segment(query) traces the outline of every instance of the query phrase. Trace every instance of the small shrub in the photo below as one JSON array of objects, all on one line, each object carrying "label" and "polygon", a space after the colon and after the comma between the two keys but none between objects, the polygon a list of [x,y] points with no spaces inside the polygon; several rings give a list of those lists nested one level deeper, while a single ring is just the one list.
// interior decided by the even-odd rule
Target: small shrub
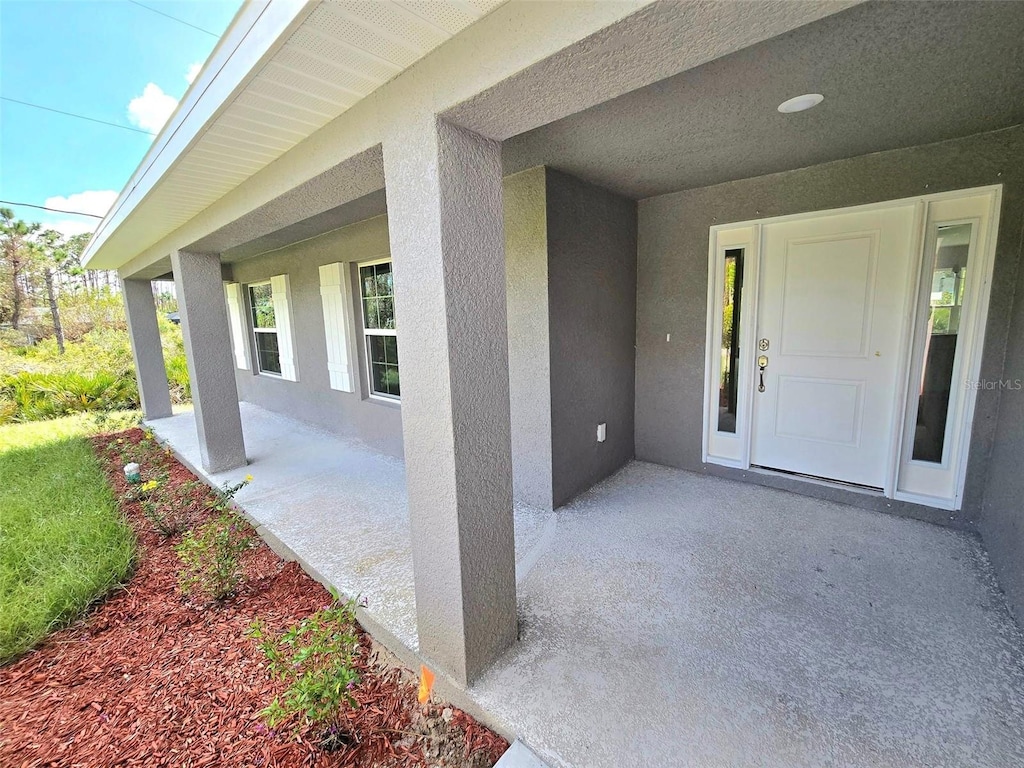
[{"label": "small shrub", "polygon": [[190,382],[186,358],[184,352],[165,357],[165,364],[171,398],[173,403],[186,403],[191,401],[191,395]]},{"label": "small shrub", "polygon": [[140,415],[135,412],[118,412],[98,411],[93,413],[91,417],[93,421],[93,431],[98,434],[120,432],[138,426],[140,419]]},{"label": "small shrub", "polygon": [[[0,398],[8,403],[0,412],[0,417],[10,421],[28,421],[52,418],[87,410],[95,412],[138,408],[138,397],[132,353],[128,334],[125,330],[119,295],[88,298],[69,297],[69,301],[81,301],[84,320],[80,331],[74,331],[66,324],[67,342],[65,354],[61,354],[53,337],[43,338],[25,347],[27,337],[0,329]],[[180,403],[190,401],[190,386],[181,328],[161,318],[160,330],[171,402]]]},{"label": "small shrub", "polygon": [[232,511],[232,501],[237,492],[251,481],[251,476],[247,476],[245,480],[235,485],[226,485],[216,492],[216,498],[209,506],[219,513],[213,520],[185,534],[175,550],[182,562],[182,568],[179,572],[179,584],[184,595],[199,594],[219,603],[233,594],[242,577],[241,554],[252,547],[254,539],[251,527]]},{"label": "small shrub", "polygon": [[335,727],[342,705],[357,706],[352,690],[360,679],[355,664],[359,643],[356,630],[354,601],[343,602],[337,592],[332,591],[334,602],[286,631],[278,638],[268,638],[264,625],[258,620],[251,625],[249,635],[261,641],[259,647],[269,661],[268,669],[273,677],[290,683],[288,688],[260,713],[271,729],[295,717],[297,730],[309,725],[326,725],[324,745],[338,747],[339,732]]},{"label": "small shrub", "polygon": [[213,520],[185,533],[181,542],[175,549],[184,565],[179,573],[179,584],[184,595],[199,594],[213,601],[220,602],[233,595],[243,575],[240,558],[241,554],[252,546],[253,538],[250,526],[233,513],[225,510]]},{"label": "small shrub", "polygon": [[143,513],[159,534],[166,538],[177,534],[187,529],[192,522],[194,513],[194,489],[199,484],[195,481],[189,481],[177,487],[170,487],[167,482],[167,475],[163,474],[159,479],[148,480],[136,488],[132,488],[126,493],[126,498],[137,500]]},{"label": "small shrub", "polygon": [[16,415],[7,420],[29,421],[55,418],[80,412],[95,411],[128,410],[138,408],[138,395],[134,377],[127,378],[109,373],[84,374],[69,370],[61,373],[22,371],[0,379],[0,398],[12,404]]},{"label": "small shrub", "polygon": [[0,425],[15,422],[18,412],[18,407],[16,403],[7,397],[0,395]]}]

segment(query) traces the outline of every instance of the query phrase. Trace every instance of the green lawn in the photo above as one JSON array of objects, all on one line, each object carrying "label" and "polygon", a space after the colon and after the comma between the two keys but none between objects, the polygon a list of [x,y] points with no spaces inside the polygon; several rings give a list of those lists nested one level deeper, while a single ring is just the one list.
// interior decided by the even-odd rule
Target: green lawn
[{"label": "green lawn", "polygon": [[[97,420],[89,414],[48,421],[0,426],[0,665],[32,647],[52,631],[79,617],[91,603],[125,578],[131,568],[135,547],[134,535],[120,515],[115,498],[86,437],[96,430]],[[125,426],[120,423],[105,428]]]}]

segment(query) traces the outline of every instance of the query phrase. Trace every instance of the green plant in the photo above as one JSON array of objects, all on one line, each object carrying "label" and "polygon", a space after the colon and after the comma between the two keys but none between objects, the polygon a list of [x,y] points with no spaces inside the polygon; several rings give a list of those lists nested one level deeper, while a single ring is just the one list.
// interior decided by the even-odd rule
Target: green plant
[{"label": "green plant", "polygon": [[[338,593],[332,589],[333,601],[331,605],[311,615],[276,638],[268,637],[266,627],[258,620],[251,625],[248,635],[261,641],[259,647],[269,661],[268,669],[275,678],[289,682],[288,688],[260,713],[272,729],[293,718],[297,718],[296,729],[311,725],[335,725],[342,705],[358,706],[352,692],[360,679],[355,663],[359,647],[359,638],[356,630],[355,601],[342,601]],[[337,740],[337,730],[328,727],[324,735]],[[333,742],[324,741],[326,747]]]},{"label": "green plant", "polygon": [[138,408],[138,395],[134,377],[127,378],[108,373],[83,374],[73,371],[54,373],[22,371],[0,378],[0,397],[8,403],[4,409],[9,421],[29,421],[53,418],[88,411],[128,410]]},{"label": "green plant", "polygon": [[214,601],[222,601],[233,594],[242,577],[241,554],[252,546],[254,539],[251,527],[232,510],[233,499],[237,492],[253,479],[250,475],[241,482],[233,485],[227,485],[216,491],[214,500],[209,503],[210,508],[219,513],[214,519],[193,530],[187,531],[175,550],[182,562],[182,568],[179,572],[179,584],[184,595],[200,594]]},{"label": "green plant", "polygon": [[[0,422],[41,420],[81,411],[99,412],[138,408],[138,398],[132,354],[127,332],[124,327],[120,296],[82,298],[92,318],[81,333],[74,332],[74,312],[61,309],[67,341],[65,354],[61,354],[56,338],[44,338],[26,347],[9,333],[0,332],[0,415]],[[180,403],[190,399],[189,378],[181,328],[161,318],[160,329],[168,383],[173,402]],[[72,309],[77,298],[68,296]]]},{"label": "green plant", "polygon": [[186,532],[175,550],[182,562],[182,568],[179,572],[179,584],[184,595],[200,594],[216,602],[225,600],[233,594],[243,575],[240,558],[241,554],[252,546],[253,538],[250,526],[233,513],[225,510],[212,520],[195,529]]},{"label": "green plant", "polygon": [[118,432],[132,428],[140,423],[140,413],[129,411],[116,412],[104,411],[97,411],[92,413],[92,418],[94,426],[93,431],[98,434],[106,432],[109,433]]},{"label": "green plant", "polygon": [[18,413],[18,404],[6,396],[0,396],[0,425],[14,422]]},{"label": "green plant", "polygon": [[138,486],[130,487],[125,496],[126,500],[137,500],[144,515],[160,535],[169,537],[184,531],[192,521],[192,487],[196,484],[191,481],[179,487],[173,487],[168,484],[168,475],[162,472],[157,479],[150,479]]}]

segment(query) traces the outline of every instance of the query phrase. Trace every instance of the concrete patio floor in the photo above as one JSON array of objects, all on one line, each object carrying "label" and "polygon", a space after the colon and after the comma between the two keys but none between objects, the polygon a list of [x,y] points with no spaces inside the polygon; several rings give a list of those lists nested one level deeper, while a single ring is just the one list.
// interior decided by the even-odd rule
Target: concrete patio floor
[{"label": "concrete patio floor", "polygon": [[[1024,764],[1024,642],[1005,605],[979,541],[968,534],[766,488],[636,462],[553,514],[517,505],[515,512],[521,641],[465,694],[505,729],[516,734],[552,766],[962,766],[1002,768]],[[250,466],[206,479],[219,485],[253,473],[255,480],[236,497],[248,514],[344,593],[364,595],[373,620],[414,653],[417,648],[409,531],[402,461],[243,403],[242,415]],[[200,461],[193,416],[187,413],[149,423],[194,468]]]}]

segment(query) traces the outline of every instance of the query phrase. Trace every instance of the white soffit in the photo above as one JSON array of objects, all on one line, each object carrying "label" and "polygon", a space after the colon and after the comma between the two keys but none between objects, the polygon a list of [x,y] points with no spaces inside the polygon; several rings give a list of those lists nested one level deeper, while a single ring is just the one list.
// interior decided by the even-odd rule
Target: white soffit
[{"label": "white soffit", "polygon": [[87,266],[96,269],[116,269],[169,234],[336,117],[465,28],[507,1],[497,0],[327,0],[311,6],[298,0],[264,0],[248,4],[241,10],[98,229],[85,254]]}]

